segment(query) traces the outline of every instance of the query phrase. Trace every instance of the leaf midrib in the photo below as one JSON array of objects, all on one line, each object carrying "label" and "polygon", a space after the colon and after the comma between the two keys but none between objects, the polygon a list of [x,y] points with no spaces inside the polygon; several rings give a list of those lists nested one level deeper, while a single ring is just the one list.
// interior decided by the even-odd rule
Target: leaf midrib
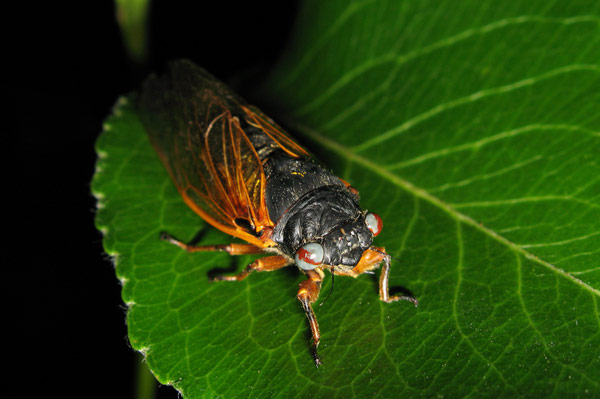
[{"label": "leaf midrib", "polygon": [[335,152],[347,160],[355,162],[413,195],[444,211],[455,220],[463,223],[472,227],[494,240],[506,246],[515,252],[565,278],[571,281],[599,297],[600,297],[600,290],[595,288],[555,265],[544,260],[489,228],[482,224],[477,222],[469,216],[460,212],[449,204],[437,197],[433,195],[426,190],[391,172],[380,165],[365,158],[352,151],[353,150],[336,141],[326,137],[317,131],[288,118],[284,118],[287,124],[316,142]]}]

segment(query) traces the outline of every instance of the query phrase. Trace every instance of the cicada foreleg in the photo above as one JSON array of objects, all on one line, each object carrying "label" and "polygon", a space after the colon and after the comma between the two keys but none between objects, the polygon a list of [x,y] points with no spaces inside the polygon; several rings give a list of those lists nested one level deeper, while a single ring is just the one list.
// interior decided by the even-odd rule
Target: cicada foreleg
[{"label": "cicada foreleg", "polygon": [[379,296],[381,301],[389,303],[401,300],[409,301],[418,307],[418,300],[412,296],[390,295],[389,292],[389,277],[391,257],[386,253],[384,248],[378,247],[372,247],[365,251],[361,259],[348,275],[355,277],[363,273],[368,272],[377,267],[378,265],[383,264],[379,281]]},{"label": "cicada foreleg", "polygon": [[315,270],[304,271],[307,276],[307,280],[303,281],[300,286],[297,297],[301,304],[308,320],[310,326],[312,337],[312,353],[316,366],[319,367],[322,363],[318,355],[317,349],[320,341],[320,333],[317,319],[312,307],[312,305],[318,298],[323,278],[323,274],[318,272]]},{"label": "cicada foreleg", "polygon": [[383,261],[383,265],[379,281],[379,292],[380,300],[387,303],[403,300],[413,303],[415,307],[418,306],[418,301],[415,297],[409,296],[394,295],[390,296],[389,291],[388,281],[390,268],[390,255],[385,255]]}]

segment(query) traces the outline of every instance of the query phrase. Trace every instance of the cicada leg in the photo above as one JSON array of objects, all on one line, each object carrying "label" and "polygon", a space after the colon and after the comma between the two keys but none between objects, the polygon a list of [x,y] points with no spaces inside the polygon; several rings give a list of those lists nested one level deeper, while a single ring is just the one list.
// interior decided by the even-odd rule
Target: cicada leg
[{"label": "cicada leg", "polygon": [[310,326],[312,337],[312,353],[316,366],[319,367],[322,363],[318,355],[317,349],[320,341],[320,333],[317,319],[312,307],[312,303],[316,301],[319,295],[323,276],[322,272],[318,272],[315,270],[304,271],[308,278],[300,284],[300,286],[297,297],[301,304],[308,320]]},{"label": "cicada leg", "polygon": [[265,271],[273,271],[289,265],[292,263],[288,258],[278,255],[269,256],[256,260],[248,265],[246,267],[242,272],[236,275],[219,275],[212,278],[211,281],[240,281],[246,278],[251,272],[256,271],[260,272]]},{"label": "cicada leg", "polygon": [[[236,243],[221,245],[213,245],[199,246],[187,244],[178,240],[166,233],[161,233],[161,239],[179,247],[189,252],[208,251],[221,251],[226,252],[231,255],[244,255],[265,253],[263,249],[251,244],[240,244]],[[232,276],[220,275],[211,278],[211,281],[240,281],[244,279],[253,271],[272,271],[287,266],[293,262],[291,260],[282,256],[277,255],[275,256],[268,256],[257,260],[248,265],[241,273]]]},{"label": "cicada leg", "polygon": [[263,249],[251,244],[239,244],[235,243],[223,245],[214,245],[198,246],[185,243],[164,232],[160,236],[161,239],[179,247],[189,252],[208,251],[223,251],[233,255],[259,254],[264,252]]},{"label": "cicada leg", "polygon": [[389,303],[401,300],[410,301],[416,308],[418,305],[418,301],[415,297],[409,296],[394,295],[390,296],[389,291],[388,282],[390,267],[390,256],[384,256],[382,269],[379,282],[379,293],[380,299],[384,302]]},{"label": "cicada leg", "polygon": [[379,296],[381,301],[389,303],[401,300],[409,301],[418,307],[418,300],[412,296],[390,295],[388,283],[389,279],[390,263],[391,257],[385,253],[385,249],[381,247],[372,247],[367,250],[364,253],[358,264],[352,269],[351,273],[346,274],[355,277],[361,274],[369,271],[381,264],[383,265],[379,281]]}]

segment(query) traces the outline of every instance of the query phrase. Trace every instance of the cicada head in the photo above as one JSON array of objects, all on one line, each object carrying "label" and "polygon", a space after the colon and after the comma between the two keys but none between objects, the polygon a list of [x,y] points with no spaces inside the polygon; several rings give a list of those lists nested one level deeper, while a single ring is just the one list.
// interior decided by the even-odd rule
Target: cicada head
[{"label": "cicada head", "polygon": [[297,265],[303,269],[308,270],[319,265],[330,265],[339,271],[348,272],[358,264],[366,250],[370,248],[374,237],[381,231],[382,223],[378,215],[371,213],[361,214],[356,219],[343,222],[323,236],[319,242],[314,242],[306,244],[297,250],[295,258]]}]

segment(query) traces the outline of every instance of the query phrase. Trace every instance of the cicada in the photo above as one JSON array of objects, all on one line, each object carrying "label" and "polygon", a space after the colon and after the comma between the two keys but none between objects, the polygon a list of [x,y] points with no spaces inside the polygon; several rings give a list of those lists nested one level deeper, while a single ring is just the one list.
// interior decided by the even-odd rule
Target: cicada
[{"label": "cicada", "polygon": [[153,146],[186,204],[205,221],[216,228],[247,243],[202,246],[187,244],[165,233],[163,239],[188,251],[225,251],[231,255],[252,254],[269,254],[246,266],[240,274],[216,276],[215,281],[241,281],[253,272],[273,271],[294,264],[307,277],[299,286],[297,297],[308,320],[312,336],[312,354],[317,367],[322,364],[317,351],[320,339],[319,326],[312,306],[318,298],[326,270],[335,275],[356,277],[383,265],[379,281],[379,299],[387,303],[402,300],[418,303],[412,296],[389,295],[388,284],[391,260],[384,248],[372,246],[373,238],[382,232],[382,220],[377,214],[360,209],[358,191],[320,165],[306,150],[287,135],[281,127],[255,107],[248,104],[230,89],[203,69],[186,60],[171,63],[169,74],[160,78],[151,77],[145,82],[139,101],[140,114]]}]

